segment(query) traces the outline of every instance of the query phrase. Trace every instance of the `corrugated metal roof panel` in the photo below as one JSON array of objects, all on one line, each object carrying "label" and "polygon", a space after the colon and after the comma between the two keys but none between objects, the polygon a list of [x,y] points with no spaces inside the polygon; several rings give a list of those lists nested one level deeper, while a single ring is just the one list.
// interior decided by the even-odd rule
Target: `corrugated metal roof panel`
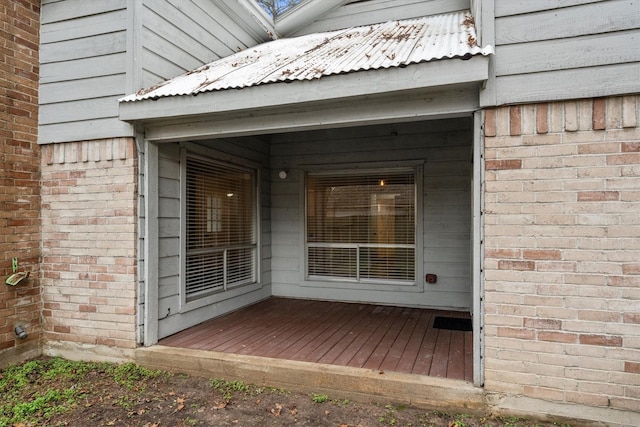
[{"label": "corrugated metal roof panel", "polygon": [[121,99],[125,102],[181,95],[194,95],[205,92],[254,86],[268,83],[318,79],[324,76],[367,70],[406,66],[412,64],[448,58],[466,58],[476,55],[488,55],[494,52],[491,46],[483,48],[477,46],[475,28],[472,16],[468,11],[452,13],[407,20],[396,21],[292,38],[280,39],[250,48],[206,65],[180,76]]}]

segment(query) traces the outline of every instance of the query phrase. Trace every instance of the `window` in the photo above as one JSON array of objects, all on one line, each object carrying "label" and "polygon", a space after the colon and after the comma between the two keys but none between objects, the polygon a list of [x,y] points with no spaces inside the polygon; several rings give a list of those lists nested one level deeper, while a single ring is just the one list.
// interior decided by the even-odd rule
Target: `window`
[{"label": "window", "polygon": [[220,163],[193,155],[188,153],[186,163],[186,258],[185,264],[186,301],[189,302],[208,295],[235,287],[256,282],[257,247],[256,171]]},{"label": "window", "polygon": [[366,173],[340,174],[310,174],[307,178],[306,233],[307,268],[307,279],[410,284],[415,282],[416,191],[414,170],[390,171],[380,170]]}]

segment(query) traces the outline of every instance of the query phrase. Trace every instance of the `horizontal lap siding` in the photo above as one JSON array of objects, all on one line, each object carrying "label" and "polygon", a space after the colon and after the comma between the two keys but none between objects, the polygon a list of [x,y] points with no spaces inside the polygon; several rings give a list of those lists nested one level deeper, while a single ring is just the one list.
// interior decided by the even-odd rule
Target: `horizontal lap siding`
[{"label": "horizontal lap siding", "polygon": [[131,126],[118,120],[118,106],[117,99],[125,94],[126,66],[126,50],[127,2],[123,0],[88,2],[77,0],[67,0],[63,2],[42,1],[42,14],[40,62],[40,88],[39,143],[85,140],[104,137],[132,136]]},{"label": "horizontal lap siding", "polygon": [[118,98],[168,79],[261,42],[232,20],[217,2],[205,0],[150,0],[141,1],[115,0],[95,1],[73,0],[58,1],[44,0],[42,6],[40,65],[40,88],[39,143],[67,142],[134,135],[132,126],[118,119],[119,109]]},{"label": "horizontal lap siding", "polygon": [[[265,166],[260,172],[262,193],[260,194],[261,212],[261,289],[248,295],[246,289],[238,288],[226,294],[218,294],[214,308],[209,306],[189,311],[181,311],[181,289],[182,283],[180,262],[181,248],[181,181],[180,146],[176,144],[164,144],[159,146],[158,173],[158,236],[159,240],[158,287],[159,301],[158,306],[160,320],[159,329],[159,338],[165,337],[185,328],[223,314],[228,311],[256,301],[269,295],[270,271],[270,223],[269,172]],[[239,159],[244,159],[257,164],[268,165],[268,144],[253,137],[233,140],[220,140],[197,143],[199,147],[211,148],[222,153],[228,153]],[[216,154],[211,154],[212,160],[217,158]],[[196,147],[195,143],[187,147]]]},{"label": "horizontal lap siding", "polygon": [[[470,241],[471,121],[466,119],[375,126],[280,135],[273,137],[272,148],[272,223],[273,231],[272,258],[274,296],[304,297],[436,307],[468,308],[470,304]],[[305,165],[358,165],[365,168],[367,162],[376,162],[380,165],[388,162],[420,159],[425,160],[423,190],[418,201],[424,208],[423,226],[424,230],[424,272],[438,274],[438,283],[425,286],[425,293],[416,293],[416,287],[412,286],[392,292],[376,291],[376,284],[364,289],[356,289],[348,284],[341,288],[307,284],[303,286],[304,254],[302,230],[304,214],[302,207]],[[286,180],[278,179],[277,174],[282,168],[290,173]]]},{"label": "horizontal lap siding", "polygon": [[401,19],[408,19],[469,9],[471,4],[469,0],[374,0],[365,2],[350,4],[337,8],[300,31],[299,34],[307,34],[346,28],[354,26],[371,24]]},{"label": "horizontal lap siding", "polygon": [[483,94],[483,104],[503,104],[579,98],[631,93],[640,91],[640,10],[636,2],[630,0],[590,1],[567,0],[563,1],[516,2],[509,0],[495,0],[495,38],[496,52],[494,59],[496,78],[495,85]]}]

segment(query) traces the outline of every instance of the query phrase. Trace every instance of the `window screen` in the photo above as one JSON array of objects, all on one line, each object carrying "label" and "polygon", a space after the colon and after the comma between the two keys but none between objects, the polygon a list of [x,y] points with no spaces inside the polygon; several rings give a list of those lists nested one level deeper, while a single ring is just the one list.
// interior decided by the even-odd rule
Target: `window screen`
[{"label": "window screen", "polygon": [[312,279],[330,278],[356,281],[415,282],[415,201],[415,171],[391,172],[379,171],[374,173],[363,174],[309,175],[307,181],[306,231],[307,247],[307,276]]},{"label": "window screen", "polygon": [[188,154],[186,170],[186,245],[185,289],[187,302],[209,294],[256,281],[256,175],[255,171],[237,168]]}]

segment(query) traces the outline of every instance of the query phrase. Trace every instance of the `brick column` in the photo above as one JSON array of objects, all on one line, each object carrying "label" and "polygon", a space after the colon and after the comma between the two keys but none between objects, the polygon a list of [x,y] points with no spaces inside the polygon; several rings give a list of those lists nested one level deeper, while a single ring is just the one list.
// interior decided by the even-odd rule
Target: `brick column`
[{"label": "brick column", "polygon": [[485,203],[486,389],[490,391],[574,405],[640,411],[640,207],[640,96],[627,96],[496,108],[487,111],[485,127],[486,184]]},{"label": "brick column", "polygon": [[68,343],[126,348],[136,347],[136,311],[137,179],[137,162],[134,139],[130,138],[111,139],[47,145],[42,147],[42,263],[43,275],[42,282],[44,331],[45,345]]},{"label": "brick column", "polygon": [[[1,0],[0,5],[0,19],[3,25],[0,35],[0,148],[0,351],[0,366],[38,354],[40,333],[40,302],[39,285],[40,233],[39,148],[37,144],[38,92],[38,57],[40,1],[32,0],[15,1]],[[5,284],[6,277],[12,273],[12,257],[18,258],[20,271],[31,271],[31,277],[14,288]],[[17,324],[23,326],[29,334],[26,339],[18,339],[13,331]]]}]

